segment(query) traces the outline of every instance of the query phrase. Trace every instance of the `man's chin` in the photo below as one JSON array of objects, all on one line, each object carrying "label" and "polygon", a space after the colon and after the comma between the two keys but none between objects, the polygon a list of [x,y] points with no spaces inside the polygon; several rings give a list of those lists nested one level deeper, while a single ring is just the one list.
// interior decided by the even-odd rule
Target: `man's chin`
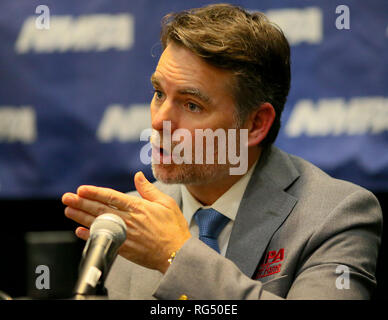
[{"label": "man's chin", "polygon": [[161,182],[168,184],[181,183],[179,182],[175,182],[176,180],[174,172],[167,165],[159,164],[152,164],[152,172],[155,179]]},{"label": "man's chin", "polygon": [[187,174],[185,174],[186,169],[185,171],[181,166],[180,168],[173,164],[153,164],[152,167],[152,171],[155,178],[157,180],[163,183],[168,184],[186,184],[188,179],[189,181]]},{"label": "man's chin", "polygon": [[163,164],[152,164],[152,171],[155,179],[163,183],[168,184],[200,185],[207,184],[224,177],[225,173],[229,171],[217,166],[210,165],[198,165],[195,167],[192,165],[185,165]]}]

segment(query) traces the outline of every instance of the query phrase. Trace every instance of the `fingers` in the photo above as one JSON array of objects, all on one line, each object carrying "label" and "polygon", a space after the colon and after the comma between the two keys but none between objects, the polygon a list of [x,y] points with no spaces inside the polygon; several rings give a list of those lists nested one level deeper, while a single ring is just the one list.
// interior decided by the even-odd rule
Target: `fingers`
[{"label": "fingers", "polygon": [[75,232],[76,236],[80,238],[81,239],[86,241],[89,237],[90,235],[90,231],[87,229],[82,227],[78,227]]},{"label": "fingers", "polygon": [[66,208],[65,209],[65,216],[71,219],[80,224],[89,228],[95,219],[95,217],[87,213],[80,210],[69,207],[68,207]]},{"label": "fingers", "polygon": [[117,210],[113,209],[112,207],[102,203],[95,201],[83,198],[75,194],[69,193],[65,193],[62,198],[62,202],[66,205],[75,209],[77,209],[87,213],[91,215],[96,216],[106,213],[116,213]]},{"label": "fingers", "polygon": [[162,192],[155,187],[155,185],[149,182],[141,171],[136,173],[134,178],[135,186],[142,198],[148,200],[152,202],[158,203],[168,208],[173,208],[177,206],[177,205],[174,199],[167,195]]},{"label": "fingers", "polygon": [[86,199],[93,200],[97,202],[101,202],[111,208],[113,207],[123,211],[136,210],[140,205],[140,199],[134,196],[130,196],[112,189],[84,185],[86,186],[80,186],[77,191],[78,196]]}]

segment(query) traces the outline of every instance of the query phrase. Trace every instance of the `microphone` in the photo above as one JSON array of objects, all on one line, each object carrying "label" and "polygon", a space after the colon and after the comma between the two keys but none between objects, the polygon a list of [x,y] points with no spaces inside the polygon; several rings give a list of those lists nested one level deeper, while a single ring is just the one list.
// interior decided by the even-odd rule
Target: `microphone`
[{"label": "microphone", "polygon": [[122,218],[114,214],[106,213],[97,217],[92,224],[90,230],[90,236],[83,251],[81,262],[79,268],[79,277],[74,290],[75,300],[82,300],[92,295],[98,295],[104,290],[103,285],[107,275],[120,247],[126,239],[126,226]]}]

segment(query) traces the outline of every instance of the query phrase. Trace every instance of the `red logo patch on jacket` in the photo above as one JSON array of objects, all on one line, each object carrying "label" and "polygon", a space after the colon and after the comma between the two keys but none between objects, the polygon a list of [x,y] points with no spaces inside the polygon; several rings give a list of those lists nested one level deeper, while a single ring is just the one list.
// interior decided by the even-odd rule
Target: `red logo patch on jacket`
[{"label": "red logo patch on jacket", "polygon": [[253,278],[258,279],[272,275],[281,271],[281,267],[282,265],[281,263],[284,259],[284,248],[282,248],[278,251],[274,250],[275,251],[269,251],[266,255],[263,263],[259,266],[258,271],[255,276],[256,277]]}]

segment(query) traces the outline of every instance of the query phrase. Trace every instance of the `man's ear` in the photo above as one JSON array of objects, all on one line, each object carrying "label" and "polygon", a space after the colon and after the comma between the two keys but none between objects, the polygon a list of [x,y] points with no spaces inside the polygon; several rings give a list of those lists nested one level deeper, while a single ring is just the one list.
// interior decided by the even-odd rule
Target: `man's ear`
[{"label": "man's ear", "polygon": [[248,145],[249,147],[257,145],[261,143],[267,135],[274,121],[276,114],[274,107],[269,103],[265,101],[258,109],[251,113],[251,114],[247,120],[246,126],[248,129]]}]

